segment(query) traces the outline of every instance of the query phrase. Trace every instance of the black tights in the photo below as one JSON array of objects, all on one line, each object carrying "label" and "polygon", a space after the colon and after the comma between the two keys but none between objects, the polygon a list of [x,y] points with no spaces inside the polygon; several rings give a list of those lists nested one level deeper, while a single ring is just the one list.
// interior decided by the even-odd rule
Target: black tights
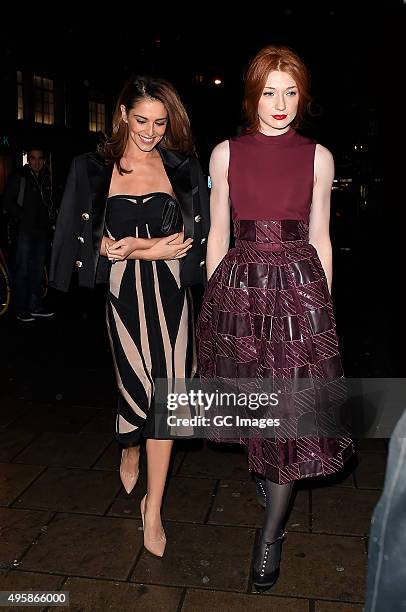
[{"label": "black tights", "polygon": [[266,507],[261,539],[265,542],[272,542],[282,534],[294,484],[293,482],[283,485],[278,484],[267,479],[263,481],[265,487],[267,503]]},{"label": "black tights", "polygon": [[[294,486],[294,481],[284,485],[280,485],[268,479],[254,475],[254,480],[260,479],[265,488],[266,494],[266,507],[261,539],[262,543],[271,542],[282,534],[285,522],[286,516]],[[248,459],[248,449],[245,445],[244,449]]]},{"label": "black tights", "polygon": [[[294,483],[292,482],[284,485],[280,485],[267,479],[261,479],[266,491],[266,506],[263,526],[258,544],[256,548],[254,560],[254,567],[256,571],[260,571],[263,562],[265,558],[264,556],[267,549],[267,542],[272,543],[282,535],[288,509],[293,489]],[[279,540],[275,545],[268,549],[267,555],[266,568],[267,573],[273,572],[279,566],[281,553],[281,543]]]}]

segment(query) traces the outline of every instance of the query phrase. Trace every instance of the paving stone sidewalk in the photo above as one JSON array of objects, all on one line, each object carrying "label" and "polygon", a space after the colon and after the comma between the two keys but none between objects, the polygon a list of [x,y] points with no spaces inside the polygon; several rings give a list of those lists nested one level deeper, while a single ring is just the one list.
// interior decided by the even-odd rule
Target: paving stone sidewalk
[{"label": "paving stone sidewalk", "polygon": [[[262,524],[263,510],[256,502],[254,485],[248,474],[245,456],[239,447],[211,446],[199,440],[176,444],[163,513],[168,543],[163,559],[155,558],[143,548],[139,503],[145,491],[145,461],[141,462],[140,480],[130,496],[123,489],[118,472],[120,456],[113,436],[115,415],[115,382],[101,306],[98,320],[90,306],[88,312],[72,312],[79,299],[75,298],[55,320],[26,326],[11,321],[1,322],[2,348],[0,360],[0,590],[64,590],[70,593],[70,612],[156,612],[361,612],[365,596],[368,536],[371,515],[383,485],[387,452],[386,440],[361,440],[358,446],[358,463],[336,480],[309,480],[299,484],[287,526],[288,536],[284,544],[280,578],[271,593],[261,595],[251,592],[250,571],[256,533]],[[46,608],[1,607],[2,611],[68,609],[55,606]]]},{"label": "paving stone sidewalk", "polygon": [[[155,558],[143,548],[139,503],[145,491],[145,463],[142,459],[140,480],[130,496],[122,488],[118,472],[120,455],[113,437],[114,411],[106,407],[47,405],[36,405],[9,398],[0,412],[0,505],[0,590],[64,590],[70,593],[70,610],[91,612],[147,610],[164,610],[168,612],[238,611],[303,612],[361,612],[365,594],[367,543],[371,514],[382,489],[386,459],[386,442],[379,440],[361,441],[358,446],[358,465],[337,480],[320,479],[299,483],[287,526],[288,536],[284,545],[280,579],[270,594],[259,595],[252,592],[250,569],[256,531],[261,525],[263,510],[256,502],[254,485],[247,472],[245,455],[235,446],[214,446],[200,440],[176,444],[163,513],[168,543],[163,559]],[[36,610],[59,610],[56,606]]]}]

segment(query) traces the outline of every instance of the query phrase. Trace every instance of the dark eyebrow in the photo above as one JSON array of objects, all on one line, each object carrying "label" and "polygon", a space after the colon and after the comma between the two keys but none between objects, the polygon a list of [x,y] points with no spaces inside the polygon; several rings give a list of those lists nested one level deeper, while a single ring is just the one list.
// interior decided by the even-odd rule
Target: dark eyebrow
[{"label": "dark eyebrow", "polygon": [[[138,114],[134,113],[135,116],[143,119],[148,120],[148,118]],[[165,117],[156,119],[155,121],[158,121],[167,120],[167,116]]]}]

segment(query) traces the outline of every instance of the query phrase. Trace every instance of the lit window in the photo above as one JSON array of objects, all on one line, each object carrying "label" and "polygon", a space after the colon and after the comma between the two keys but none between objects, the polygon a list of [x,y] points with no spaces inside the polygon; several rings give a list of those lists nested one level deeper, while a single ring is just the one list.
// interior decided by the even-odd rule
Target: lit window
[{"label": "lit window", "polygon": [[105,131],[105,104],[91,101],[89,101],[89,131],[94,132]]},{"label": "lit window", "polygon": [[34,75],[34,81],[35,103],[34,107],[35,113],[35,122],[50,125],[54,124],[54,95],[53,80]]},{"label": "lit window", "polygon": [[21,121],[24,117],[23,100],[23,90],[22,77],[22,73],[21,71],[17,71],[17,119]]}]

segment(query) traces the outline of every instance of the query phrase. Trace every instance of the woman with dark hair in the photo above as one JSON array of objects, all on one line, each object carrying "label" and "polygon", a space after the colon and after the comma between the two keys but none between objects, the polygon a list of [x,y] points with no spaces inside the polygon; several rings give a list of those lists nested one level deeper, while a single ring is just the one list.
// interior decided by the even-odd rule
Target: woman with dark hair
[{"label": "woman with dark hair", "polygon": [[174,87],[164,79],[136,76],[127,82],[119,96],[113,119],[112,135],[98,152],[85,154],[73,160],[57,222],[51,265],[51,283],[59,289],[68,290],[73,267],[77,265],[79,285],[93,287],[96,279],[108,278],[109,286],[107,310],[108,326],[119,392],[116,437],[122,448],[120,476],[128,494],[137,482],[141,440],[146,438],[147,472],[147,493],[141,503],[145,547],[155,555],[163,556],[166,541],[160,517],[160,511],[173,442],[172,435],[191,435],[188,428],[170,429],[155,408],[156,381],[164,379],[167,392],[180,392],[195,370],[195,357],[192,304],[188,286],[205,282],[205,245],[209,223],[208,199],[204,177],[194,153],[188,116]]},{"label": "woman with dark hair", "polygon": [[[245,81],[244,109],[248,126],[245,134],[220,143],[213,151],[210,162],[211,192],[211,221],[207,252],[207,270],[209,281],[198,322],[198,357],[202,383],[212,380],[226,382],[236,390],[271,389],[278,399],[276,407],[269,402],[253,416],[264,416],[268,429],[254,428],[237,430],[235,439],[216,430],[210,434],[214,440],[242,443],[248,451],[248,464],[256,482],[258,500],[265,508],[264,524],[254,553],[253,582],[259,592],[271,588],[278,578],[285,519],[295,480],[336,473],[353,453],[352,441],[338,420],[337,411],[346,393],[330,294],[332,278],[332,252],[329,234],[330,197],[334,173],[334,163],[330,150],[297,132],[310,100],[308,71],[304,63],[289,47],[268,46],[260,51],[249,66]],[[230,203],[234,227],[235,247],[229,250],[230,226]]]}]

